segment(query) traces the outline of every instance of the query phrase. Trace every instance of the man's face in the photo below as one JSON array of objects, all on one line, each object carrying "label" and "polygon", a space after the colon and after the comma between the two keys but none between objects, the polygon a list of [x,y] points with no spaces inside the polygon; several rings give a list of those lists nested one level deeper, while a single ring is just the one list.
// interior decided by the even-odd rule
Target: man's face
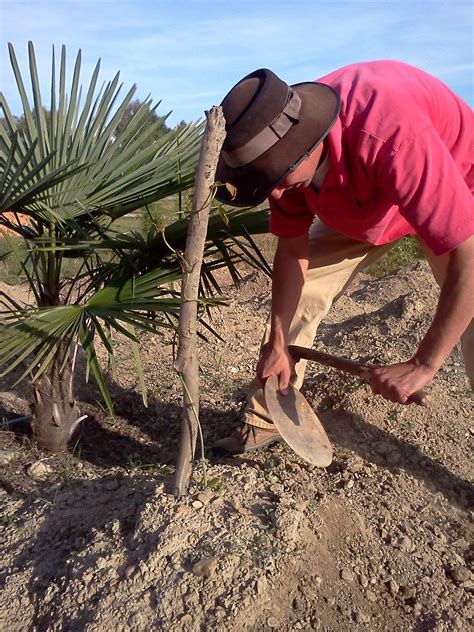
[{"label": "man's face", "polygon": [[310,155],[305,159],[292,171],[280,181],[270,195],[270,197],[276,200],[280,199],[284,192],[288,190],[293,189],[308,187],[311,183],[321,157],[325,145],[321,142]]}]

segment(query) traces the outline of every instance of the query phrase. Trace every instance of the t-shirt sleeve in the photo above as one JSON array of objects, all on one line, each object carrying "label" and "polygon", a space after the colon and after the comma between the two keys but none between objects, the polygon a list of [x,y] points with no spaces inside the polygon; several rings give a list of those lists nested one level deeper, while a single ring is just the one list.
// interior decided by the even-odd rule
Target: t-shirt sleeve
[{"label": "t-shirt sleeve", "polygon": [[383,189],[388,192],[394,204],[399,206],[400,212],[420,237],[432,250],[436,255],[441,255],[457,247],[474,233],[473,197],[469,187],[449,151],[434,128],[427,128],[412,139],[406,141],[384,161],[381,177]]},{"label": "t-shirt sleeve", "polygon": [[291,238],[300,236],[307,232],[314,219],[314,215],[308,207],[304,195],[296,190],[287,190],[278,201],[269,197],[270,212],[269,224],[270,232],[278,237],[287,238]]}]

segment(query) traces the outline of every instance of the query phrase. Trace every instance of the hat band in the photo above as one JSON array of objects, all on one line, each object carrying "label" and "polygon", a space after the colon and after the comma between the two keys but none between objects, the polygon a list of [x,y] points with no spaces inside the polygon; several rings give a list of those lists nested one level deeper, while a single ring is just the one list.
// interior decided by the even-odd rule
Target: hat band
[{"label": "hat band", "polygon": [[280,114],[265,128],[244,145],[229,152],[222,150],[221,153],[225,161],[229,167],[234,168],[240,167],[250,163],[261,155],[280,140],[299,119],[299,114],[301,107],[301,98],[294,90],[289,90],[289,93],[286,106]]}]

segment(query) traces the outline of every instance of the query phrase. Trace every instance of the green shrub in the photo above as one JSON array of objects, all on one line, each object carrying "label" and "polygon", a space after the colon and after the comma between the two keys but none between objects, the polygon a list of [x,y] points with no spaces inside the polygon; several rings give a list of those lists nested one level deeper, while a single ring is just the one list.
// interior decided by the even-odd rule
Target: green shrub
[{"label": "green shrub", "polygon": [[387,253],[380,259],[368,268],[368,272],[374,276],[380,277],[396,269],[404,267],[417,260],[424,258],[422,250],[416,239],[412,237],[408,237],[401,240]]}]

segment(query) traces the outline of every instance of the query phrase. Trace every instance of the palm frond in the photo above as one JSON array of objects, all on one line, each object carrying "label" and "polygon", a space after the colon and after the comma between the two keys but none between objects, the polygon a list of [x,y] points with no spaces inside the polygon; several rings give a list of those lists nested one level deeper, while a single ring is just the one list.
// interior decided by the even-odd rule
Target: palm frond
[{"label": "palm frond", "polygon": [[81,51],[76,55],[70,87],[66,86],[66,49],[62,46],[57,91],[54,47],[52,59],[50,111],[46,114],[43,105],[33,44],[28,45],[31,88],[33,103],[29,102],[25,83],[12,44],[8,46],[11,65],[23,108],[24,129],[20,130],[3,95],[0,95],[0,110],[3,114],[6,128],[0,127],[0,165],[3,171],[0,210],[17,210],[47,221],[64,221],[90,213],[109,214],[115,218],[191,186],[203,125],[199,123],[190,124],[164,135],[158,142],[147,143],[163,119],[150,123],[149,114],[155,109],[148,100],[125,128],[118,131],[118,126],[137,89],[133,85],[122,99],[118,98],[121,88],[118,74],[97,93],[99,62],[94,69],[83,104],[81,100]]}]

